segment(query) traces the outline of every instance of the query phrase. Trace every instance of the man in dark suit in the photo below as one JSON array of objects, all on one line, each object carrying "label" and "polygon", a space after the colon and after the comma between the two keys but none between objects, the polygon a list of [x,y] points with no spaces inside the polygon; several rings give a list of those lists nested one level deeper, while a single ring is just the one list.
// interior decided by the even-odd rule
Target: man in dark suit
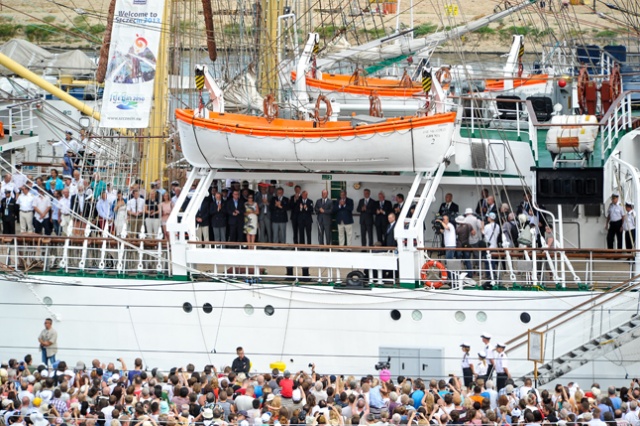
[{"label": "man in dark suit", "polygon": [[394,213],[388,213],[388,225],[385,234],[385,240],[384,245],[387,247],[396,247],[397,245],[395,235],[396,217]]},{"label": "man in dark suit", "polygon": [[398,217],[404,205],[405,201],[404,195],[400,193],[396,195],[396,202],[393,207],[393,211],[395,214],[396,218]]},{"label": "man in dark suit", "polygon": [[229,230],[229,241],[236,242],[240,242],[244,241],[244,214],[245,210],[243,201],[240,198],[240,192],[234,189],[231,199],[228,200],[225,208]]},{"label": "man in dark suit", "polygon": [[375,215],[374,219],[375,223],[377,237],[377,241],[383,245],[386,243],[386,230],[388,223],[388,214],[392,212],[393,208],[391,202],[385,199],[385,194],[381,191],[378,195],[378,202],[375,203]]},{"label": "man in dark suit", "polygon": [[300,210],[299,204],[301,197],[301,188],[298,184],[294,188],[294,195],[290,198],[289,203],[289,207],[291,211],[291,219],[293,234],[293,243],[298,245],[299,239],[299,225],[298,218]]},{"label": "man in dark suit", "polygon": [[338,225],[339,241],[339,245],[343,246],[345,245],[352,246],[353,226],[353,211],[354,205],[353,200],[347,197],[347,191],[341,191],[339,200],[333,205],[334,213],[336,216],[336,221]]},{"label": "man in dark suit", "polygon": [[2,218],[3,230],[3,234],[10,235],[15,235],[15,227],[19,209],[16,203],[16,200],[11,189],[5,189],[5,196],[0,203],[0,213]]},{"label": "man in dark suit", "polygon": [[225,204],[222,198],[222,194],[218,192],[215,194],[213,202],[211,204],[211,226],[213,230],[213,241],[222,242],[226,241],[226,232],[227,224]]},{"label": "man in dark suit", "polygon": [[270,207],[272,227],[272,242],[282,244],[286,243],[286,230],[288,219],[287,211],[289,206],[289,199],[283,195],[284,191],[282,187],[276,189],[276,196],[271,199]]},{"label": "man in dark suit", "polygon": [[209,241],[209,228],[211,221],[212,201],[212,197],[210,194],[203,198],[201,205],[196,214],[196,227],[197,225],[196,235],[199,241]]},{"label": "man in dark suit", "polygon": [[441,216],[447,215],[450,218],[456,218],[459,214],[459,207],[453,200],[453,196],[450,192],[445,195],[445,202],[442,203],[439,208],[438,214]]},{"label": "man in dark suit", "polygon": [[376,211],[376,206],[374,200],[371,199],[371,193],[369,189],[365,189],[363,192],[364,198],[360,199],[358,205],[357,210],[360,215],[361,238],[363,246],[373,246],[373,230],[374,218]]},{"label": "man in dark suit", "polygon": [[299,236],[298,238],[299,244],[311,244],[311,232],[312,226],[313,202],[310,198],[309,200],[307,191],[303,191],[298,202],[298,222]]},{"label": "man in dark suit", "polygon": [[331,228],[333,205],[333,200],[328,197],[328,190],[322,190],[322,197],[316,201],[315,208],[315,212],[317,217],[318,229],[318,244],[323,245],[331,245]]}]

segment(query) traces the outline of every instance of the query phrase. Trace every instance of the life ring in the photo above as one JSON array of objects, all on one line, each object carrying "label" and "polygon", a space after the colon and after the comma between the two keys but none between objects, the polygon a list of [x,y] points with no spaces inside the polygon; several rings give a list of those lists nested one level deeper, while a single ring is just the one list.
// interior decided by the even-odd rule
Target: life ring
[{"label": "life ring", "polygon": [[435,76],[438,81],[441,85],[451,83],[452,79],[451,75],[450,68],[446,66],[442,66],[442,67],[438,69],[435,73]]},{"label": "life ring", "polygon": [[363,68],[357,68],[354,72],[350,78],[349,83],[350,85],[361,86],[367,86],[367,81],[365,76],[366,74]]},{"label": "life ring", "polygon": [[3,139],[5,135],[4,126],[3,122],[1,120],[0,123],[0,139]]},{"label": "life ring", "polygon": [[520,78],[522,77],[524,68],[522,63],[521,61],[518,65],[517,77],[518,76]]},{"label": "life ring", "polygon": [[589,76],[585,65],[583,64],[579,72],[577,80],[577,85],[578,103],[581,113],[586,113],[587,109],[586,90],[587,83],[589,82]]},{"label": "life ring", "polygon": [[[328,122],[333,113],[331,103],[327,97],[323,95],[319,95],[316,102],[314,113],[314,120],[320,124],[324,124]],[[320,116],[320,108],[321,102],[325,102],[324,103],[326,107],[326,112],[324,116]]]},{"label": "life ring", "polygon": [[264,115],[269,123],[278,117],[279,108],[275,100],[275,96],[272,94],[268,94],[264,99],[263,103],[263,107]]},{"label": "life ring", "polygon": [[406,69],[405,69],[399,84],[399,87],[404,88],[412,88],[413,86],[413,82]]},{"label": "life ring", "polygon": [[[430,260],[423,265],[420,272],[420,277],[421,281],[424,281],[425,287],[434,288],[438,288],[442,287],[443,283],[448,279],[448,272],[445,266],[440,262],[434,260]],[[429,280],[429,272],[434,269],[439,270],[440,276],[440,280],[433,281]]]},{"label": "life ring", "polygon": [[611,72],[610,81],[611,101],[615,100],[620,94],[622,90],[621,76],[620,71],[620,65],[616,62]]},{"label": "life ring", "polygon": [[383,116],[380,99],[376,91],[373,91],[369,97],[370,106],[369,111],[369,115],[373,117],[375,117],[382,118]]}]

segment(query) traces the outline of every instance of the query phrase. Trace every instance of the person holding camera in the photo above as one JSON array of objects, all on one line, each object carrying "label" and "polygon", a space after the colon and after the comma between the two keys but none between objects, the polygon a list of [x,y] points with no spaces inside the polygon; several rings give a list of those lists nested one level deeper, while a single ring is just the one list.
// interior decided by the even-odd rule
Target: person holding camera
[{"label": "person holding camera", "polygon": [[449,215],[445,215],[440,219],[436,219],[436,222],[441,225],[440,231],[443,235],[444,242],[444,246],[447,250],[446,249],[445,260],[454,259],[455,255],[455,249],[457,244],[456,237],[456,230],[453,224],[449,220]]}]

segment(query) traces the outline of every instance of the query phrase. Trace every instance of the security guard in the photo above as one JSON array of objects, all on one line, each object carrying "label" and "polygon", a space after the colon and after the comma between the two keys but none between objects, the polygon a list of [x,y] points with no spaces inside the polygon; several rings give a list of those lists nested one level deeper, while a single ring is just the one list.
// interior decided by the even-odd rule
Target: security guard
[{"label": "security guard", "polygon": [[605,225],[608,230],[607,235],[607,245],[609,249],[613,249],[614,239],[617,239],[617,248],[622,250],[622,231],[623,217],[625,212],[622,206],[619,202],[619,196],[617,193],[613,193],[611,197],[611,202],[607,210],[606,219],[606,223]]},{"label": "security guard", "polygon": [[506,354],[504,351],[506,347],[505,344],[497,343],[496,348],[495,367],[497,375],[497,389],[498,393],[502,388],[506,387],[507,380],[511,377],[508,366],[508,359]]},{"label": "security guard", "polygon": [[483,348],[484,346],[483,352],[486,354],[487,370],[485,375],[478,378],[483,378],[485,381],[485,383],[492,378],[495,365],[494,359],[495,355],[493,350],[490,345],[490,341],[492,337],[489,333],[484,333],[480,336],[483,343]]},{"label": "security guard", "polygon": [[463,352],[463,357],[461,361],[461,365],[463,374],[464,385],[468,388],[470,388],[472,384],[473,380],[474,373],[473,366],[470,362],[469,356],[470,350],[470,345],[467,343],[462,343],[460,346]]}]

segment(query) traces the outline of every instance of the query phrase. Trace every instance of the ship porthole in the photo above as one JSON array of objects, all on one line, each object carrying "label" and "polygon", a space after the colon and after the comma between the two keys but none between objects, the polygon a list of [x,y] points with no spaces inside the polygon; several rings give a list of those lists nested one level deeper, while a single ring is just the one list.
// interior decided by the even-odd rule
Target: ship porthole
[{"label": "ship porthole", "polygon": [[454,315],[456,321],[462,323],[460,322],[464,322],[466,319],[466,315],[464,312],[460,311],[456,311]]},{"label": "ship porthole", "polygon": [[520,314],[520,321],[525,324],[527,324],[531,321],[531,317],[529,313],[525,312],[524,312]]},{"label": "ship porthole", "polygon": [[187,302],[185,302],[182,307],[184,312],[187,313],[191,313],[193,309],[193,307],[191,303]]},{"label": "ship porthole", "polygon": [[273,306],[271,305],[266,305],[264,309],[264,313],[268,316],[272,316],[274,314],[275,310]]},{"label": "ship porthole", "polygon": [[247,303],[244,307],[244,310],[245,314],[250,315],[252,315],[254,312],[254,307],[252,305],[248,304]]},{"label": "ship porthole", "polygon": [[416,321],[420,321],[421,320],[423,316],[421,312],[422,311],[416,310],[415,309],[412,313],[412,319]]},{"label": "ship porthole", "polygon": [[390,312],[390,314],[391,318],[395,321],[398,321],[401,317],[401,313],[399,310],[395,309]]},{"label": "ship porthole", "polygon": [[213,306],[209,303],[205,303],[203,306],[203,310],[206,314],[210,314],[213,310]]},{"label": "ship porthole", "polygon": [[43,298],[43,303],[48,307],[52,306],[53,302],[51,298],[47,296]]},{"label": "ship porthole", "polygon": [[476,320],[481,323],[482,323],[486,322],[487,318],[487,314],[483,311],[478,311],[476,314]]}]

